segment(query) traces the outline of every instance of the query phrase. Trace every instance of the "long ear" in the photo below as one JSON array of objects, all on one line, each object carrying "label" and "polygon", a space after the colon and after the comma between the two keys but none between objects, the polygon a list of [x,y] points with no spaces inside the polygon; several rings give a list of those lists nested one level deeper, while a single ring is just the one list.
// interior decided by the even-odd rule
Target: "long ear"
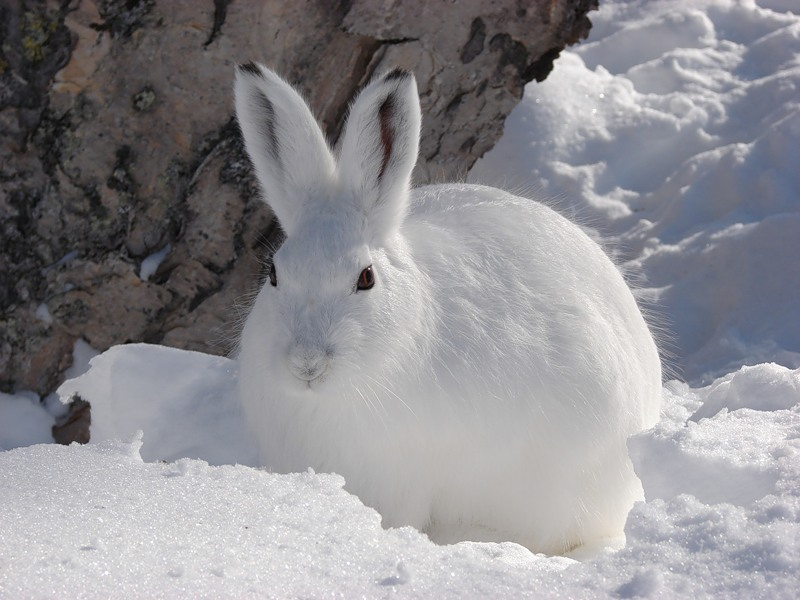
[{"label": "long ear", "polygon": [[340,178],[345,185],[355,192],[373,234],[379,237],[387,236],[399,227],[407,211],[411,173],[417,160],[421,121],[419,99],[415,79],[411,73],[396,69],[374,80],[364,88],[352,105],[343,136],[339,161]]},{"label": "long ear", "polygon": [[303,210],[302,205],[306,199],[314,195],[314,190],[331,185],[335,170],[335,162],[318,124],[302,97],[287,83],[271,70],[261,65],[250,63],[236,67],[235,98],[236,114],[248,154],[254,167],[266,201],[277,217],[286,234],[291,235]]}]

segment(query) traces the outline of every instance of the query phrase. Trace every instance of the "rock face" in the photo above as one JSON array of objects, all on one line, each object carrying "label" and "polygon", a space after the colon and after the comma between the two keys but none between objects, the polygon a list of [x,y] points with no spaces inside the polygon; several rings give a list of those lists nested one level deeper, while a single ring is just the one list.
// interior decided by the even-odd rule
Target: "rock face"
[{"label": "rock face", "polygon": [[[214,353],[228,352],[236,336],[236,322],[259,281],[260,258],[280,241],[280,234],[259,197],[232,116],[232,82],[235,64],[254,60],[268,64],[302,89],[334,143],[351,97],[374,73],[398,66],[415,71],[425,118],[417,183],[458,178],[501,136],[503,120],[520,98],[526,82],[545,78],[560,50],[588,34],[587,12],[596,7],[596,0],[514,0],[446,2],[372,1],[125,0],[10,1],[0,5],[0,390],[30,389],[42,394],[52,391],[70,362],[73,343],[81,337],[98,350],[129,341],[148,341]],[[166,256],[149,275],[157,253]]]}]

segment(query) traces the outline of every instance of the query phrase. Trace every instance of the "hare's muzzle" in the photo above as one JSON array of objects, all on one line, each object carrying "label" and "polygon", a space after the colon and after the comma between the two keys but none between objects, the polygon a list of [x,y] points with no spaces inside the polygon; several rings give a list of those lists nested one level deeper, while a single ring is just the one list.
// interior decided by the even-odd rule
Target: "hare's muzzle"
[{"label": "hare's muzzle", "polygon": [[329,354],[323,350],[300,345],[296,345],[290,352],[289,359],[289,368],[293,375],[299,380],[310,383],[322,377],[328,369],[330,364],[330,359]]}]

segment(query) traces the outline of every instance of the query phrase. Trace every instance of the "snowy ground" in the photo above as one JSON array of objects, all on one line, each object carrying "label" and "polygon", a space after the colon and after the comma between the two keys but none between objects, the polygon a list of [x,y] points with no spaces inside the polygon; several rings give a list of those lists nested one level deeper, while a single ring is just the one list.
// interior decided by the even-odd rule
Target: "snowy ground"
[{"label": "snowy ground", "polygon": [[[91,371],[61,387],[64,397],[77,390],[93,403],[93,443],[87,446],[30,445],[49,441],[54,399],[46,412],[33,395],[0,396],[0,481],[0,598],[37,597],[534,597],[538,598],[681,597],[796,598],[800,587],[800,135],[800,17],[795,0],[679,0],[602,1],[589,41],[562,56],[546,83],[529,86],[498,147],[472,170],[471,178],[515,188],[537,189],[604,235],[625,267],[638,275],[642,295],[653,301],[671,337],[672,364],[685,382],[671,381],[665,386],[661,423],[629,442],[648,500],[634,507],[627,524],[625,549],[582,562],[533,555],[515,544],[459,544],[440,548],[412,529],[382,530],[378,515],[343,490],[339,476],[311,473],[279,477],[244,465],[256,463],[232,394],[237,365],[227,359],[145,345],[116,347],[93,360]],[[89,360],[90,348],[77,346],[78,364]]]}]

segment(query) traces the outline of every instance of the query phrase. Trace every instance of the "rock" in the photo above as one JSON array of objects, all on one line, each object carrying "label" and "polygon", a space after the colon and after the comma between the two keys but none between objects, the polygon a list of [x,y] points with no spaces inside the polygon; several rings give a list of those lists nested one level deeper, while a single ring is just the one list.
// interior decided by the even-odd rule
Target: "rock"
[{"label": "rock", "polygon": [[90,439],[91,416],[90,403],[75,395],[68,407],[68,411],[63,417],[59,418],[52,428],[52,434],[55,442],[64,445],[68,445],[74,441],[83,444],[88,443]]},{"label": "rock", "polygon": [[[418,183],[463,177],[471,166],[501,135],[504,118],[520,99],[527,81],[545,78],[560,50],[587,34],[594,0],[500,0],[489,4],[477,0],[449,3],[354,0],[347,2],[257,2],[221,0],[74,0],[67,2],[25,0],[0,6],[0,254],[0,390],[31,389],[42,395],[53,390],[70,361],[73,342],[82,337],[99,351],[119,342],[146,341],[214,353],[228,352],[235,344],[237,325],[260,282],[263,257],[280,244],[280,233],[259,196],[233,117],[231,90],[235,64],[256,60],[270,65],[303,90],[333,143],[337,138],[351,97],[373,74],[398,66],[413,70],[419,83],[424,117],[420,163],[414,176]],[[160,252],[167,254],[151,276],[142,278],[141,264]]]},{"label": "rock", "polygon": [[566,2],[505,2],[487,3],[481,0],[460,1],[457,5],[433,2],[410,3],[399,0],[377,3],[370,0],[355,0],[343,23],[346,31],[379,39],[382,44],[373,57],[371,72],[386,65],[403,67],[415,73],[420,91],[423,117],[423,132],[416,178],[418,182],[445,181],[464,177],[474,162],[494,145],[501,135],[504,119],[521,98],[525,84],[534,79],[541,81],[546,77],[561,49],[587,35],[591,25],[585,15],[591,9],[596,7],[596,1]]}]

